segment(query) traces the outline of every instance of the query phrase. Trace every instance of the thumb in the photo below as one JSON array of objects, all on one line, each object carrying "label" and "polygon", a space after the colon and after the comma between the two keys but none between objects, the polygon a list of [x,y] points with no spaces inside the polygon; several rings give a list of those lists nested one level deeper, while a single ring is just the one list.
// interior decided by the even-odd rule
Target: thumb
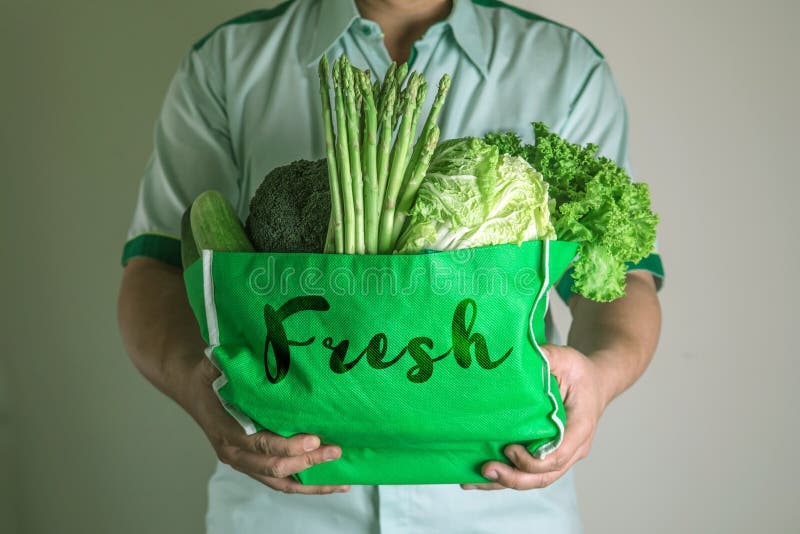
[{"label": "thumb", "polygon": [[550,373],[554,375],[558,378],[559,374],[558,370],[562,367],[561,363],[564,359],[560,357],[564,351],[564,347],[552,344],[545,344],[540,346],[544,357],[549,361]]},{"label": "thumb", "polygon": [[547,343],[540,346],[540,348],[544,356],[549,360],[558,358],[558,353],[564,348],[554,344]]}]

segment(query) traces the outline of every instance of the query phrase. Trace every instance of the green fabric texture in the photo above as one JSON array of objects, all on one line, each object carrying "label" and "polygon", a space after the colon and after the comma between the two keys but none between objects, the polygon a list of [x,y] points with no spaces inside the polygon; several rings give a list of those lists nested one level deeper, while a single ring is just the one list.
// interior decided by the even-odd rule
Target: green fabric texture
[{"label": "green fabric texture", "polygon": [[408,484],[485,482],[479,467],[488,460],[507,461],[501,451],[507,444],[522,443],[534,453],[552,449],[561,439],[565,415],[557,384],[537,346],[546,342],[544,332],[547,291],[564,272],[576,253],[577,243],[530,241],[524,243],[412,255],[361,255],[286,253],[225,253],[208,251],[184,273],[189,298],[214,362],[224,374],[218,396],[253,421],[255,430],[268,429],[285,437],[306,431],[342,447],[342,458],[304,470],[296,478],[306,484]]}]

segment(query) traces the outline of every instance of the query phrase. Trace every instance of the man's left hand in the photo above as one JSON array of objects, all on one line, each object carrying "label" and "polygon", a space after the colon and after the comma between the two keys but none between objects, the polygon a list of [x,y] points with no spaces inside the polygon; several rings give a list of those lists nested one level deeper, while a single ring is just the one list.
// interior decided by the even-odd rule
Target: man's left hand
[{"label": "man's left hand", "polygon": [[507,446],[504,451],[512,466],[496,461],[487,462],[482,468],[482,475],[496,483],[478,484],[461,484],[462,489],[474,489],[489,490],[510,488],[520,490],[543,488],[558,480],[574,463],[588,455],[598,422],[609,400],[609,395],[605,393],[602,373],[599,365],[579,351],[567,346],[545,345],[541,347],[549,360],[551,373],[556,377],[566,412],[567,423],[563,440],[560,446],[543,459],[538,459],[531,455],[525,447],[516,444]]}]

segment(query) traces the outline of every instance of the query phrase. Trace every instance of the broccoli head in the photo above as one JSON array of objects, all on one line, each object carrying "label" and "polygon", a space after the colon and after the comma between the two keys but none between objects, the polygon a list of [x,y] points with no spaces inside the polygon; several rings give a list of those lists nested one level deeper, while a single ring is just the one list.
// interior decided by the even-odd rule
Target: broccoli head
[{"label": "broccoli head", "polygon": [[266,175],[250,203],[250,211],[246,221],[246,231],[256,250],[263,252],[323,252],[331,210],[331,206],[327,160],[323,158],[316,161],[299,160],[274,169]]}]

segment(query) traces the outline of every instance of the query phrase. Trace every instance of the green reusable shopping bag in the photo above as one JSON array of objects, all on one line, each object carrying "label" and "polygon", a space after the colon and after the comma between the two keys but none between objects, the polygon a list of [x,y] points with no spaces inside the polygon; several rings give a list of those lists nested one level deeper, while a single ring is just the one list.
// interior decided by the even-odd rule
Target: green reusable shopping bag
[{"label": "green reusable shopping bag", "polygon": [[537,345],[545,343],[544,326],[548,290],[574,259],[577,243],[555,241],[528,242],[413,255],[374,255],[212,252],[208,250],[184,272],[190,302],[209,347],[207,354],[223,374],[213,386],[225,407],[250,434],[265,428],[284,436],[308,432],[342,448],[342,458],[304,470],[295,477],[304,484],[403,484],[487,482],[480,474],[480,465],[491,459],[507,461],[501,451],[507,444],[520,443],[541,457],[560,444],[565,418],[557,383]]}]

